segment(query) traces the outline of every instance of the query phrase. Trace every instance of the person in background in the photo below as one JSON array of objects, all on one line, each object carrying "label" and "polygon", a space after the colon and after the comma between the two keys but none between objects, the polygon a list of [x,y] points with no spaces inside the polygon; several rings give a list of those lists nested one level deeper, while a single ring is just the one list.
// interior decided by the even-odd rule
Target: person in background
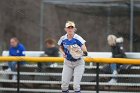
[{"label": "person in background", "polygon": [[[44,53],[46,53],[40,56],[44,56],[55,57],[57,57],[59,56],[59,50],[56,46],[56,41],[53,39],[46,39],[45,42],[45,46]],[[56,63],[53,63],[55,64],[48,62],[50,63],[46,62],[48,63],[38,63],[38,68],[39,72],[40,72],[46,68],[47,67],[54,65],[56,65]]]},{"label": "person in background", "polygon": [[[109,35],[107,38],[108,44],[111,48],[112,56],[114,58],[126,58],[126,55],[123,48],[123,38],[121,37],[118,38],[114,35]],[[111,64],[110,67],[111,67],[111,71],[113,75],[117,75],[120,70],[122,69],[126,69],[130,68],[130,65],[126,65],[116,64]],[[109,82],[110,83],[116,83],[117,82],[117,78],[114,77],[113,76]]]},{"label": "person in background", "polygon": [[[18,38],[14,37],[10,39],[10,43],[9,56],[25,56],[25,49],[24,45],[20,43]],[[10,71],[16,71],[17,67],[17,62],[9,62],[8,64],[8,68],[9,69],[5,70],[9,72]],[[16,80],[17,78],[16,74],[15,76],[14,74],[12,77],[12,80]],[[26,63],[24,62],[20,62],[20,65],[24,65]]]}]

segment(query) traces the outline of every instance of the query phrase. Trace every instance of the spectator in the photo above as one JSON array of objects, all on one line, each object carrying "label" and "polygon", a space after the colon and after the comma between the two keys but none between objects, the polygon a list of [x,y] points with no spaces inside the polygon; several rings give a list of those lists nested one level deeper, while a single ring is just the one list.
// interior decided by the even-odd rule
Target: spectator
[{"label": "spectator", "polygon": [[[121,37],[118,38],[114,35],[109,35],[107,38],[108,43],[111,48],[112,56],[114,58],[126,58],[126,57],[123,47],[123,38]],[[131,66],[130,65],[126,65],[116,64],[112,64],[110,65],[111,69],[111,73],[114,75],[117,75],[120,70],[123,69],[127,69]],[[113,77],[112,78],[109,82],[110,83],[116,83],[117,82],[117,78]]]},{"label": "spectator", "polygon": [[[25,47],[19,42],[18,38],[14,37],[10,39],[10,43],[9,56],[25,56]],[[5,71],[16,71],[17,67],[17,62],[9,62],[8,65],[8,69]],[[14,74],[12,77],[12,80],[16,80],[17,78],[16,74],[15,76]],[[26,63],[24,62],[20,62],[20,65],[24,65]]]},{"label": "spectator", "polygon": [[[49,39],[45,40],[45,49],[44,50],[45,54],[41,55],[42,56],[57,57],[59,56],[59,50],[56,46],[56,41],[53,39]],[[38,63],[38,68],[39,72],[43,70],[47,67],[53,65],[53,64],[49,62],[50,63]]]}]

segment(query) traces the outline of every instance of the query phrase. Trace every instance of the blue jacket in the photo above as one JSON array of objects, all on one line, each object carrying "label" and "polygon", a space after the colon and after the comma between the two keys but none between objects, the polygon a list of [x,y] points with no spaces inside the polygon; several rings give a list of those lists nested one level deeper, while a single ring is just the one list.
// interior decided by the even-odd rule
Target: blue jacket
[{"label": "blue jacket", "polygon": [[9,51],[9,55],[12,56],[25,56],[25,47],[21,44],[20,43],[16,46],[18,47],[10,47]]},{"label": "blue jacket", "polygon": [[18,47],[10,47],[9,52],[9,56],[25,56],[25,47],[20,43],[16,46]]}]

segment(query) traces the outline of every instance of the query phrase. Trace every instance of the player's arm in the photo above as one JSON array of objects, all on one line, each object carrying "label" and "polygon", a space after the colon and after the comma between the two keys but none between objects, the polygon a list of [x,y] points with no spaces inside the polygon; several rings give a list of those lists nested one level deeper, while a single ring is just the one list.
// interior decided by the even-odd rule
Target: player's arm
[{"label": "player's arm", "polygon": [[78,41],[77,42],[79,46],[80,46],[82,51],[83,51],[83,56],[87,56],[88,55],[87,48],[85,44],[86,41],[80,36],[77,37]]},{"label": "player's arm", "polygon": [[65,55],[64,48],[62,42],[62,41],[64,37],[63,35],[59,40],[58,42],[59,48],[59,50],[62,54],[65,59],[66,57],[66,53]]},{"label": "player's arm", "polygon": [[87,56],[88,55],[87,48],[85,44],[84,43],[81,47],[81,48],[83,52],[83,56]]},{"label": "player's arm", "polygon": [[62,54],[65,59],[66,57],[66,55],[64,51],[64,47],[62,45],[61,47],[60,45],[59,50]]}]

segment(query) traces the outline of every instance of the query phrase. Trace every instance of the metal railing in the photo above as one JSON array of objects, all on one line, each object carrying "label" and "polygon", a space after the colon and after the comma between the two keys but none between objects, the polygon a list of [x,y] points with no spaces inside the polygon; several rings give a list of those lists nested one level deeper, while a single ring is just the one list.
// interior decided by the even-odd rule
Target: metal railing
[{"label": "metal railing", "polygon": [[[117,83],[111,84],[104,82],[99,82],[99,78],[102,77],[117,77],[138,78],[140,77],[140,75],[129,74],[120,74],[113,76],[115,75],[109,74],[99,74],[99,69],[100,71],[101,66],[99,66],[99,63],[113,63],[130,64],[140,64],[140,60],[138,59],[130,59],[114,58],[94,58],[88,57],[83,59],[87,62],[95,62],[96,64],[96,66],[91,67],[96,69],[96,74],[84,74],[83,76],[97,77],[96,78],[96,82],[81,82],[81,85],[94,85],[96,90],[96,93],[99,93],[99,87],[100,85],[109,86],[130,86],[128,87],[134,86],[139,87],[140,85],[140,83]],[[17,73],[15,72],[7,72],[1,71],[0,74],[17,74],[18,77],[17,80],[7,80],[1,79],[0,82],[5,83],[17,83],[17,93],[20,93],[20,91],[28,91],[28,90],[33,92],[33,91],[37,92],[38,91],[47,91],[49,90],[40,89],[36,90],[32,89],[33,90],[25,89],[20,88],[20,83],[24,83],[41,84],[61,84],[61,82],[59,81],[49,81],[33,80],[20,80],[20,76],[23,75],[32,75],[49,76],[61,76],[61,73],[48,73],[32,72],[20,72],[20,69],[17,69]],[[0,61],[2,62],[6,61],[15,61],[19,63],[20,61],[33,62],[63,62],[64,59],[60,57],[0,57]],[[6,88],[9,90],[11,89],[11,91],[16,91],[15,88]],[[92,91],[86,92],[86,91],[82,93],[95,93],[93,91],[91,92]],[[58,92],[60,92],[61,91],[55,90],[53,91]],[[5,88],[0,88],[1,89],[5,90]],[[20,68],[20,66],[18,63],[18,67]],[[71,84],[74,82],[69,83]],[[139,67],[134,67],[137,68]],[[62,69],[62,66],[61,67]]]}]

